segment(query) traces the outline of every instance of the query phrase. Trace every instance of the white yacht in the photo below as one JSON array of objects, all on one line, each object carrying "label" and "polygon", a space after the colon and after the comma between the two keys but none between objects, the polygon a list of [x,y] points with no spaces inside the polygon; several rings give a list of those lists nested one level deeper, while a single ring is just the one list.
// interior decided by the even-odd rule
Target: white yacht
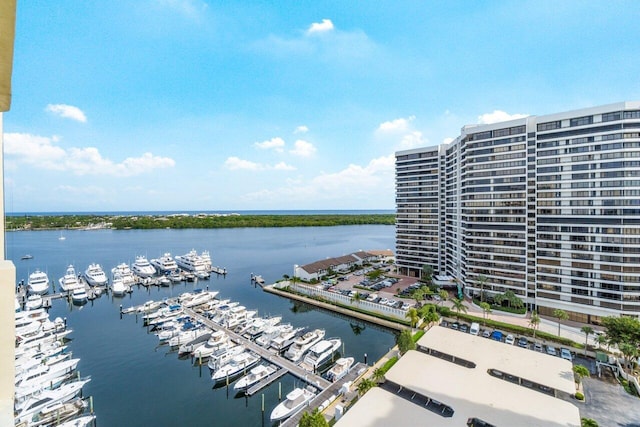
[{"label": "white yacht", "polygon": [[333,338],[331,339],[319,341],[310,348],[300,366],[304,369],[310,372],[315,372],[330,359],[333,354],[339,349],[342,343],[339,338]]},{"label": "white yacht", "polygon": [[34,310],[42,307],[43,303],[42,295],[38,294],[31,294],[27,299],[25,306],[26,310]]},{"label": "white yacht", "polygon": [[285,357],[295,363],[301,360],[304,354],[308,350],[315,344],[324,338],[325,330],[320,329],[316,329],[308,332],[303,335],[295,338],[292,345],[285,353]]},{"label": "white yacht", "polygon": [[35,270],[34,272],[29,275],[27,286],[30,294],[47,294],[49,290],[49,279],[46,273],[39,270]]},{"label": "white yacht", "polygon": [[88,300],[88,295],[84,287],[83,285],[83,287],[74,289],[72,293],[72,299],[73,303],[78,304],[83,304],[87,302]]},{"label": "white yacht", "polygon": [[161,257],[153,259],[152,258],[150,262],[152,265],[159,272],[157,273],[165,274],[169,273],[174,272],[178,269],[178,265],[173,258],[170,253],[164,253]]},{"label": "white yacht", "polygon": [[195,359],[204,359],[209,357],[216,351],[228,345],[229,343],[229,337],[223,330],[213,332],[208,340],[193,351],[193,355]]},{"label": "white yacht", "polygon": [[84,276],[87,282],[92,286],[106,286],[108,282],[108,278],[100,265],[96,263],[93,263],[88,266],[84,273]]},{"label": "white yacht", "polygon": [[68,401],[80,393],[84,382],[82,381],[77,381],[67,384],[65,384],[54,390],[46,390],[20,404],[16,405],[16,412],[17,414],[15,418],[16,422],[29,421],[32,416],[41,410],[55,403],[63,403]]},{"label": "white yacht", "polygon": [[209,251],[204,250],[200,255],[202,262],[205,266],[205,268],[206,272],[210,272],[212,267],[212,263]]},{"label": "white yacht", "polygon": [[276,372],[276,367],[272,365],[258,365],[251,369],[248,374],[241,378],[234,386],[234,390],[239,391],[246,390],[250,388],[254,385]]},{"label": "white yacht", "polygon": [[139,276],[143,278],[150,277],[154,276],[156,274],[156,270],[149,262],[146,257],[141,255],[142,256],[136,256],[136,259],[131,268],[134,273]]},{"label": "white yacht", "polygon": [[61,288],[64,292],[71,292],[76,289],[83,288],[83,285],[79,281],[74,268],[73,265],[69,265],[64,276],[59,279],[59,283]]},{"label": "white yacht", "polygon": [[259,336],[255,340],[256,344],[266,348],[270,345],[271,341],[285,331],[289,331],[293,330],[293,326],[288,323],[286,324],[279,324],[271,326],[267,326]]},{"label": "white yacht", "polygon": [[355,360],[353,357],[348,357],[346,358],[339,358],[331,369],[326,374],[329,380],[334,382],[339,380],[343,378],[349,371]]},{"label": "white yacht", "polygon": [[186,271],[195,273],[198,272],[203,272],[207,271],[207,265],[205,261],[199,256],[195,250],[191,250],[191,251],[184,255],[174,257],[179,268]]},{"label": "white yacht", "polygon": [[245,351],[233,357],[228,363],[223,365],[212,374],[212,379],[216,384],[221,383],[227,380],[231,381],[243,373],[248,371],[261,361],[260,356],[250,351]]},{"label": "white yacht", "polygon": [[136,283],[136,279],[128,264],[122,262],[112,269],[113,276],[119,275],[122,280],[124,285],[128,287],[132,286]]},{"label": "white yacht", "polygon": [[295,329],[286,329],[281,331],[279,335],[273,338],[269,344],[269,348],[273,348],[277,353],[282,353],[290,348],[294,341],[297,337],[302,335],[304,328],[297,328]]},{"label": "white yacht", "polygon": [[117,273],[115,273],[111,285],[112,295],[116,297],[121,297],[125,295],[128,291],[129,287],[125,285],[123,278]]},{"label": "white yacht", "polygon": [[271,413],[270,420],[273,424],[273,422],[285,419],[296,413],[310,401],[316,394],[304,388],[296,388],[287,394],[286,399],[276,406]]}]

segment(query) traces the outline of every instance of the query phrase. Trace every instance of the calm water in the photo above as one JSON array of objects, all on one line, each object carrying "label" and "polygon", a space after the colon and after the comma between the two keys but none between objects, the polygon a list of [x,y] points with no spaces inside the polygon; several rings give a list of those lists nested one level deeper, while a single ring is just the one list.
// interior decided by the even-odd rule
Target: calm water
[{"label": "calm water", "polygon": [[[69,326],[74,330],[70,347],[76,357],[82,358],[79,367],[82,375],[91,375],[92,380],[84,389],[85,396],[93,395],[99,426],[262,426],[261,393],[265,395],[264,425],[268,425],[270,411],[278,402],[278,381],[249,399],[235,396],[232,388],[213,389],[208,368],[193,367],[189,360],[180,360],[165,347],[158,347],[157,336],[148,333],[134,315],[119,317],[119,305],[126,307],[152,299],[160,299],[199,287],[219,290],[221,297],[238,301],[262,314],[283,315],[283,321],[294,325],[325,328],[327,337],[339,336],[343,339],[346,354],[361,360],[366,352],[369,362],[380,357],[393,345],[394,335],[389,331],[289,301],[254,288],[250,283],[250,273],[261,274],[268,283],[292,274],[294,264],[303,264],[360,250],[394,248],[394,226],[345,226],[339,227],[211,230],[87,231],[65,231],[65,241],[58,240],[60,233],[47,231],[7,233],[7,257],[15,262],[18,280],[25,279],[36,268],[47,271],[51,281],[57,282],[69,264],[74,264],[79,274],[92,262],[99,262],[107,272],[122,261],[131,262],[141,253],[151,259],[170,251],[174,255],[183,254],[192,249],[210,251],[213,264],[227,267],[227,278],[212,276],[211,281],[175,285],[171,288],[135,289],[133,294],[122,299],[104,296],[79,308],[57,300],[51,310],[51,316],[67,317]],[[288,374],[280,380],[283,396],[300,382]],[[32,260],[19,260],[24,253],[34,255]]]}]

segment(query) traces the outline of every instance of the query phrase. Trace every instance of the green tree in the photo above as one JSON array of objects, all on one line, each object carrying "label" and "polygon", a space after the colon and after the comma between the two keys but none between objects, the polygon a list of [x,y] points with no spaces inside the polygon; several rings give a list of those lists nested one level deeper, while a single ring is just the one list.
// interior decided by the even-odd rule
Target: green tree
[{"label": "green tree", "polygon": [[350,298],[350,300],[352,303],[355,302],[357,306],[358,304],[359,306],[360,301],[362,301],[362,296],[359,292],[355,292],[354,296]]},{"label": "green tree", "polygon": [[493,296],[493,300],[496,305],[501,306],[506,299],[506,298],[505,294],[502,294],[498,293]]},{"label": "green tree", "polygon": [[441,305],[444,301],[448,300],[449,297],[449,293],[445,290],[442,289],[438,291],[438,295],[440,298],[439,304]]},{"label": "green tree", "polygon": [[563,310],[559,309],[555,309],[553,312],[553,316],[558,320],[558,337],[560,337],[560,332],[561,322],[567,320],[569,317],[567,312]]},{"label": "green tree", "polygon": [[416,345],[412,338],[411,330],[404,329],[397,335],[396,342],[399,348],[401,354],[405,354],[407,351],[416,349]]},{"label": "green tree", "polygon": [[299,422],[299,427],[328,427],[329,425],[321,412],[316,408],[310,413],[306,411],[303,414]]},{"label": "green tree", "polygon": [[586,356],[588,344],[588,336],[594,333],[594,329],[591,327],[587,325],[586,325],[582,327],[581,330],[585,335],[585,350],[584,352],[585,356]]},{"label": "green tree", "polygon": [[372,388],[376,385],[374,381],[368,378],[363,378],[357,386],[357,389],[360,395],[363,395]]},{"label": "green tree", "polygon": [[486,284],[487,280],[488,280],[486,276],[482,274],[480,274],[477,278],[477,282],[480,287],[480,296],[481,302],[484,302],[484,296],[485,292],[484,291],[484,287]]},{"label": "green tree", "polygon": [[602,345],[608,345],[608,339],[606,335],[607,334],[600,333],[602,334],[597,334],[596,338],[596,342],[598,346],[598,349],[600,349]]},{"label": "green tree", "polygon": [[532,328],[533,332],[533,338],[535,339],[537,329],[539,328],[540,320],[540,318],[536,311],[534,310],[531,315],[529,322],[529,326]]},{"label": "green tree", "polygon": [[417,304],[422,304],[422,303],[424,300],[425,295],[424,291],[420,288],[415,290],[414,290],[412,294],[412,298],[414,298]]},{"label": "green tree", "polygon": [[588,418],[581,418],[581,427],[599,427],[599,425],[595,420]]},{"label": "green tree", "polygon": [[439,320],[440,317],[435,306],[432,304],[428,304],[423,306],[420,310],[420,314],[423,319],[427,324],[431,325]]},{"label": "green tree", "polygon": [[432,281],[433,272],[433,268],[431,265],[425,264],[424,263],[421,273],[421,278],[428,286],[431,285]]},{"label": "green tree", "polygon": [[456,319],[460,320],[459,319],[459,314],[462,312],[467,313],[467,308],[468,308],[466,304],[464,304],[464,300],[459,299],[455,298],[451,298],[450,300],[452,303],[452,307],[456,312]]},{"label": "green tree", "polygon": [[383,382],[385,379],[385,371],[383,368],[379,367],[374,370],[372,375],[372,379],[377,383]]},{"label": "green tree", "polygon": [[413,307],[408,309],[405,317],[409,319],[412,328],[415,328],[420,319],[420,317],[417,309]]},{"label": "green tree", "polygon": [[579,383],[582,381],[582,378],[591,376],[590,375],[590,371],[585,366],[576,364],[578,365],[573,366],[574,377],[576,382]]},{"label": "green tree", "polygon": [[636,347],[640,346],[640,320],[629,317],[605,317],[602,321],[606,329],[606,333],[611,344],[619,345],[623,343],[628,343],[636,346]]},{"label": "green tree", "polygon": [[479,306],[482,308],[483,312],[483,317],[485,320],[484,324],[486,327],[486,321],[488,317],[492,310],[490,304],[486,302],[480,302]]},{"label": "green tree", "polygon": [[623,355],[624,356],[625,364],[628,368],[632,368],[633,360],[638,357],[638,348],[632,344],[625,342],[620,344],[618,348]]},{"label": "green tree", "polygon": [[514,292],[511,290],[507,290],[504,294],[504,296],[507,302],[509,308],[513,306],[515,299],[518,299]]}]

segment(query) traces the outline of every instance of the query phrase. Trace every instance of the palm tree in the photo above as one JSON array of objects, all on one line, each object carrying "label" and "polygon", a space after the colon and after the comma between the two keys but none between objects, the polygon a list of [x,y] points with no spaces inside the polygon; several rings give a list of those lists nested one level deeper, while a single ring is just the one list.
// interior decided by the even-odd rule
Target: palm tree
[{"label": "palm tree", "polygon": [[432,265],[424,264],[421,273],[422,273],[421,277],[424,282],[428,285],[431,285],[432,277],[433,273],[433,269]]},{"label": "palm tree", "polygon": [[595,420],[588,418],[581,418],[581,427],[599,427],[599,425]]},{"label": "palm tree", "polygon": [[375,386],[375,382],[369,378],[365,378],[360,381],[360,382],[357,387],[357,389],[360,395],[363,395],[368,391]]},{"label": "palm tree", "polygon": [[575,380],[577,383],[581,383],[582,378],[591,376],[590,375],[589,369],[582,365],[574,365],[572,369],[573,369]]},{"label": "palm tree", "polygon": [[460,312],[468,313],[467,312],[467,306],[468,305],[464,304],[464,300],[459,299],[455,298],[451,298],[450,301],[453,303],[452,308],[457,312],[456,317],[457,320],[459,320],[459,316]]},{"label": "palm tree", "polygon": [[598,349],[600,349],[601,345],[609,344],[608,343],[608,339],[606,335],[604,334],[598,334],[596,337],[596,342],[598,346]]},{"label": "palm tree", "polygon": [[632,362],[638,355],[638,349],[635,345],[625,342],[619,345],[619,351],[623,354],[627,368],[632,368]]},{"label": "palm tree", "polygon": [[586,355],[588,344],[588,336],[594,333],[594,329],[591,327],[586,325],[582,327],[581,330],[585,335],[585,349],[584,353],[586,357]]},{"label": "palm tree", "polygon": [[438,291],[438,296],[440,297],[440,301],[439,304],[441,304],[449,298],[449,294],[446,290],[440,289],[442,290]]},{"label": "palm tree", "polygon": [[420,310],[420,314],[424,321],[431,326],[433,323],[438,321],[440,317],[437,312],[436,307],[432,304],[428,304],[423,306]]},{"label": "palm tree", "polygon": [[412,297],[415,299],[417,304],[422,304],[422,301],[424,301],[424,297],[425,295],[424,291],[420,288],[418,289],[417,289],[412,293]]},{"label": "palm tree", "polygon": [[501,306],[502,306],[503,301],[507,300],[505,294],[502,294],[498,293],[493,296],[493,300],[496,305]]},{"label": "palm tree", "polygon": [[555,309],[553,313],[553,315],[557,320],[558,318],[558,337],[560,337],[560,331],[561,321],[567,320],[569,316],[568,315],[564,310],[559,309]]},{"label": "palm tree", "polygon": [[533,338],[535,339],[536,334],[536,330],[538,329],[540,322],[540,318],[536,311],[534,310],[531,315],[531,317],[529,322],[529,326],[532,328],[533,332]]},{"label": "palm tree", "polygon": [[372,376],[373,380],[377,383],[384,382],[385,378],[385,372],[383,368],[379,367],[374,370]]},{"label": "palm tree", "polygon": [[478,277],[477,275],[477,283],[479,284],[481,291],[480,290],[480,295],[481,303],[484,302],[484,287],[487,281],[488,280],[486,276],[482,274],[481,273]]},{"label": "palm tree", "polygon": [[405,317],[409,319],[412,328],[415,328],[420,319],[420,317],[416,308],[412,307],[407,312],[405,316]]},{"label": "palm tree", "polygon": [[484,324],[486,327],[486,320],[491,312],[491,307],[489,303],[485,302],[482,302],[478,305],[482,308],[483,312],[483,316],[485,320]]}]

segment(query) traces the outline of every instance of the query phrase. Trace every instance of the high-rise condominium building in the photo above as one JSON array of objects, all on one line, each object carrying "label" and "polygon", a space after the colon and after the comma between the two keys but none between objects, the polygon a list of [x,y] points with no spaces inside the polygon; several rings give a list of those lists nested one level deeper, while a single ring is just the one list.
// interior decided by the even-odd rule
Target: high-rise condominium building
[{"label": "high-rise condominium building", "polygon": [[566,310],[572,320],[597,323],[602,316],[640,316],[640,102],[624,102],[543,116],[534,116],[493,124],[464,126],[459,136],[449,144],[396,152],[396,241],[397,263],[401,273],[418,277],[425,264],[432,266],[434,271],[462,283],[467,295],[477,295],[483,290],[490,295],[511,290],[531,308],[550,316],[555,309]]}]

